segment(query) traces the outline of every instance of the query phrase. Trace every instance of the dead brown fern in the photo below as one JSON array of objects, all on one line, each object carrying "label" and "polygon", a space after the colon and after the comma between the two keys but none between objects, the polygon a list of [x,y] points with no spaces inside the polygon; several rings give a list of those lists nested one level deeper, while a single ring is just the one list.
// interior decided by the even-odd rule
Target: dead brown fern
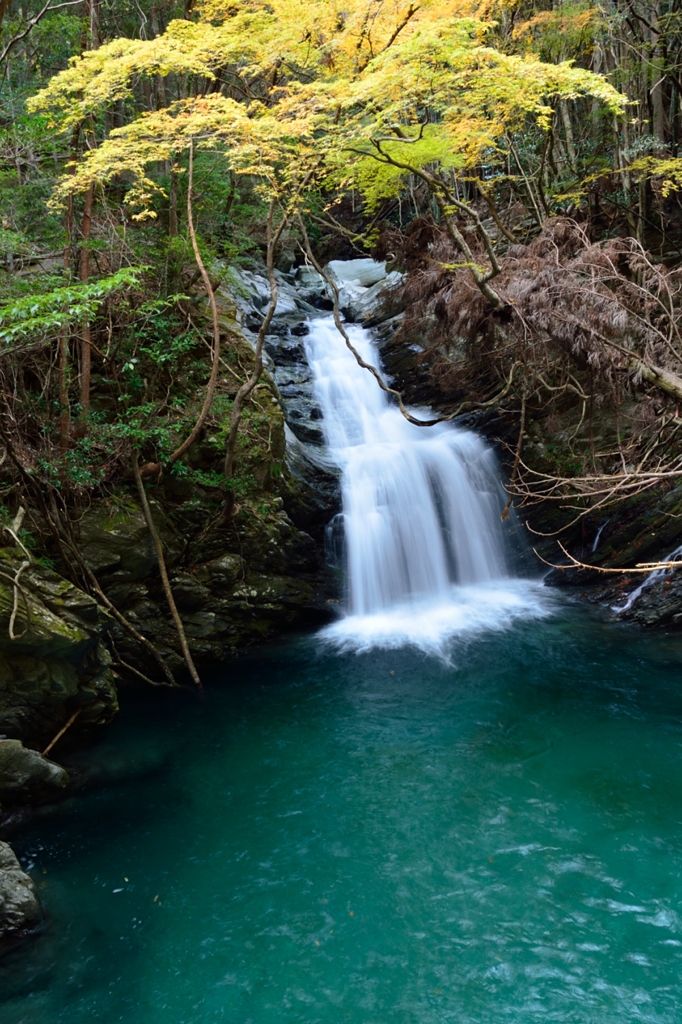
[{"label": "dead brown fern", "polygon": [[[393,343],[417,345],[437,395],[445,407],[466,397],[475,400],[508,377],[510,365],[521,363],[511,394],[518,408],[525,402],[530,416],[547,421],[577,410],[571,436],[561,438],[564,461],[570,461],[570,472],[546,461],[523,459],[519,445],[511,493],[524,504],[547,500],[560,502],[579,516],[678,477],[682,469],[680,404],[682,400],[682,272],[655,262],[635,238],[616,238],[594,244],[580,225],[567,217],[547,221],[540,235],[527,245],[510,245],[500,260],[494,287],[505,303],[504,311],[493,309],[457,261],[459,255],[449,234],[431,218],[418,218],[404,233],[385,231],[378,249],[393,253],[396,264],[408,273],[396,300],[406,311]],[[615,423],[613,443],[600,450],[593,437],[593,420],[600,410]]]}]

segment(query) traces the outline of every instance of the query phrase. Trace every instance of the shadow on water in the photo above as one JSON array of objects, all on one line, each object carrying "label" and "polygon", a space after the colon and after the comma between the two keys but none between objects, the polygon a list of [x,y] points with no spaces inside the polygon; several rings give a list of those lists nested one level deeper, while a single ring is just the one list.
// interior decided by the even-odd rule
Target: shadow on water
[{"label": "shadow on water", "polygon": [[450,665],[409,648],[332,654],[313,637],[299,638],[225,667],[200,702],[182,695],[130,694],[119,722],[84,756],[103,782],[37,821],[14,844],[39,886],[51,920],[44,936],[0,962],[3,1024],[44,1024],[133,1021],[137,1024],[332,1021],[354,1024],[494,1024],[548,1021],[678,1023],[681,1009],[682,733],[681,637],[642,635],[567,605],[550,618],[517,621],[506,631],[479,634],[453,647]]}]

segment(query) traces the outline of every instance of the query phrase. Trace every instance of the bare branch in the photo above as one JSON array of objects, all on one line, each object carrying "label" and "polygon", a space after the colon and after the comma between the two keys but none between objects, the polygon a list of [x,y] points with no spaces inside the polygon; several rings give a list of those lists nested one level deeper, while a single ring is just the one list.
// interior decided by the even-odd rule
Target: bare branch
[{"label": "bare branch", "polygon": [[140,473],[137,453],[133,451],[132,456],[132,468],[144,516],[157,553],[157,559],[164,593],[173,619],[185,662],[191,677],[198,689],[202,689],[201,681],[193,661],[182,622],[172,593],[163,551],[162,541],[154,523],[153,518]]},{"label": "bare branch", "polygon": [[201,410],[193,429],[185,440],[171,455],[168,460],[172,463],[178,460],[196,441],[206,421],[215,393],[220,366],[221,339],[217,305],[213,288],[199,249],[193,218],[192,196],[194,163],[194,140],[191,138],[189,148],[189,163],[187,205],[188,227],[196,262],[209,300],[212,315],[213,331],[213,342],[212,365]]},{"label": "bare branch", "polygon": [[12,49],[28,35],[42,19],[42,18],[48,14],[61,9],[80,5],[83,0],[69,0],[53,5],[47,0],[43,8],[27,22],[25,28],[11,39],[8,42],[0,53],[0,65],[4,62]]},{"label": "bare branch", "polygon": [[597,566],[582,562],[569,553],[563,544],[558,541],[558,545],[563,553],[569,559],[570,565],[556,565],[546,560],[533,548],[535,555],[545,564],[556,570],[563,571],[573,568],[595,571],[605,574],[611,574],[630,575],[634,573],[640,573],[649,574],[654,571],[678,568],[682,567],[682,561],[663,561],[644,563],[637,563],[635,567],[629,568],[613,568]]}]

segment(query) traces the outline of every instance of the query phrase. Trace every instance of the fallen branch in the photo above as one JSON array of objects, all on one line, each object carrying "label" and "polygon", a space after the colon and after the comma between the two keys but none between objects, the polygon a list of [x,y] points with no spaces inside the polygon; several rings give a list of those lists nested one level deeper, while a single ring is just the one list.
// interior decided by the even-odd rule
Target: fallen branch
[{"label": "fallen branch", "polygon": [[175,688],[183,688],[176,681],[167,663],[154,645],[145,636],[140,633],[110,600],[101,588],[95,576],[81,559],[81,566],[85,566],[92,588],[111,614],[127,632],[131,635],[133,639],[147,650],[152,655],[159,665],[168,682],[153,684],[159,686],[163,685]]},{"label": "fallen branch", "polygon": [[354,356],[359,366],[369,371],[375,379],[381,390],[394,396],[397,400],[401,412],[408,421],[419,426],[431,426],[441,422],[440,418],[427,421],[417,419],[406,408],[403,401],[402,395],[399,391],[388,386],[383,379],[378,369],[365,361],[353,345],[340,317],[339,304],[339,291],[335,281],[320,265],[313,253],[303,219],[299,212],[297,217],[304,241],[306,256],[314,268],[326,282],[332,293],[334,306],[333,310],[334,322],[347,347]]},{"label": "fallen branch", "polygon": [[155,685],[164,685],[174,688],[181,688],[175,679],[167,663],[155,646],[142,634],[135,627],[111,601],[102,589],[97,578],[83,558],[72,538],[60,536],[58,525],[53,522],[44,505],[44,513],[48,521],[52,526],[60,545],[66,542],[90,588],[120,625],[129,633],[134,640],[147,650],[156,661],[168,682],[165,684],[159,683]]},{"label": "fallen branch", "polygon": [[[155,687],[168,685],[153,680],[145,674],[128,663],[122,660],[119,655],[118,660],[112,662],[112,668],[122,668],[125,672],[133,674],[148,684]],[[179,686],[176,688],[185,688]]]},{"label": "fallen branch", "polygon": [[58,741],[75,721],[83,709],[82,707],[77,709],[44,750],[43,750],[42,755],[46,757]]},{"label": "fallen branch", "polygon": [[[57,508],[54,489],[48,487],[49,505],[46,500],[45,489],[38,478],[30,473],[15,450],[11,440],[0,418],[0,435],[5,445],[5,449],[28,489],[33,495],[52,534],[65,564],[71,567],[70,575],[75,583],[94,593],[120,625],[155,659],[168,682],[164,684],[174,688],[180,688],[165,660],[155,646],[145,636],[141,634],[110,600],[102,589],[97,578],[85,561],[73,538],[69,522],[68,532],[60,521],[61,517]],[[70,563],[74,561],[80,571],[80,577]]]},{"label": "fallen branch", "polygon": [[673,569],[682,567],[682,560],[637,563],[634,568],[614,568],[597,566],[582,562],[569,553],[561,542],[557,541],[558,546],[569,560],[570,565],[556,565],[543,558],[534,547],[534,552],[540,561],[552,568],[561,571],[573,568],[596,571],[602,573],[629,575],[635,573],[650,573],[658,570]]},{"label": "fallen branch", "polygon": [[625,356],[628,361],[628,367],[635,376],[639,375],[645,380],[677,401],[682,401],[682,378],[673,372],[645,361],[630,349],[607,337],[595,328],[582,322],[574,317],[566,317],[555,314],[556,319],[564,323],[573,325],[598,339],[601,343]]}]

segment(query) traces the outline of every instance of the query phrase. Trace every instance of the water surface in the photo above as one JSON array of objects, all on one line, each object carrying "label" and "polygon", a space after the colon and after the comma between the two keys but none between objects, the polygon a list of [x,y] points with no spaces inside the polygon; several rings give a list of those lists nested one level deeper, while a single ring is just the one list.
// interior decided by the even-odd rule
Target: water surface
[{"label": "water surface", "polygon": [[294,1024],[496,1024],[559,1021],[574,1024],[679,1023],[682,1016],[682,700],[682,640],[603,623],[570,605],[545,618],[514,622],[506,631],[481,632],[452,649],[450,664],[410,648],[354,654],[324,650],[314,638],[299,638],[226,668],[202,701],[155,691],[125,697],[123,716],[87,756],[109,779],[35,823],[14,842],[23,863],[30,865],[51,919],[45,935],[1,962],[2,1024],[78,1024],[125,1021],[137,1024]]}]

